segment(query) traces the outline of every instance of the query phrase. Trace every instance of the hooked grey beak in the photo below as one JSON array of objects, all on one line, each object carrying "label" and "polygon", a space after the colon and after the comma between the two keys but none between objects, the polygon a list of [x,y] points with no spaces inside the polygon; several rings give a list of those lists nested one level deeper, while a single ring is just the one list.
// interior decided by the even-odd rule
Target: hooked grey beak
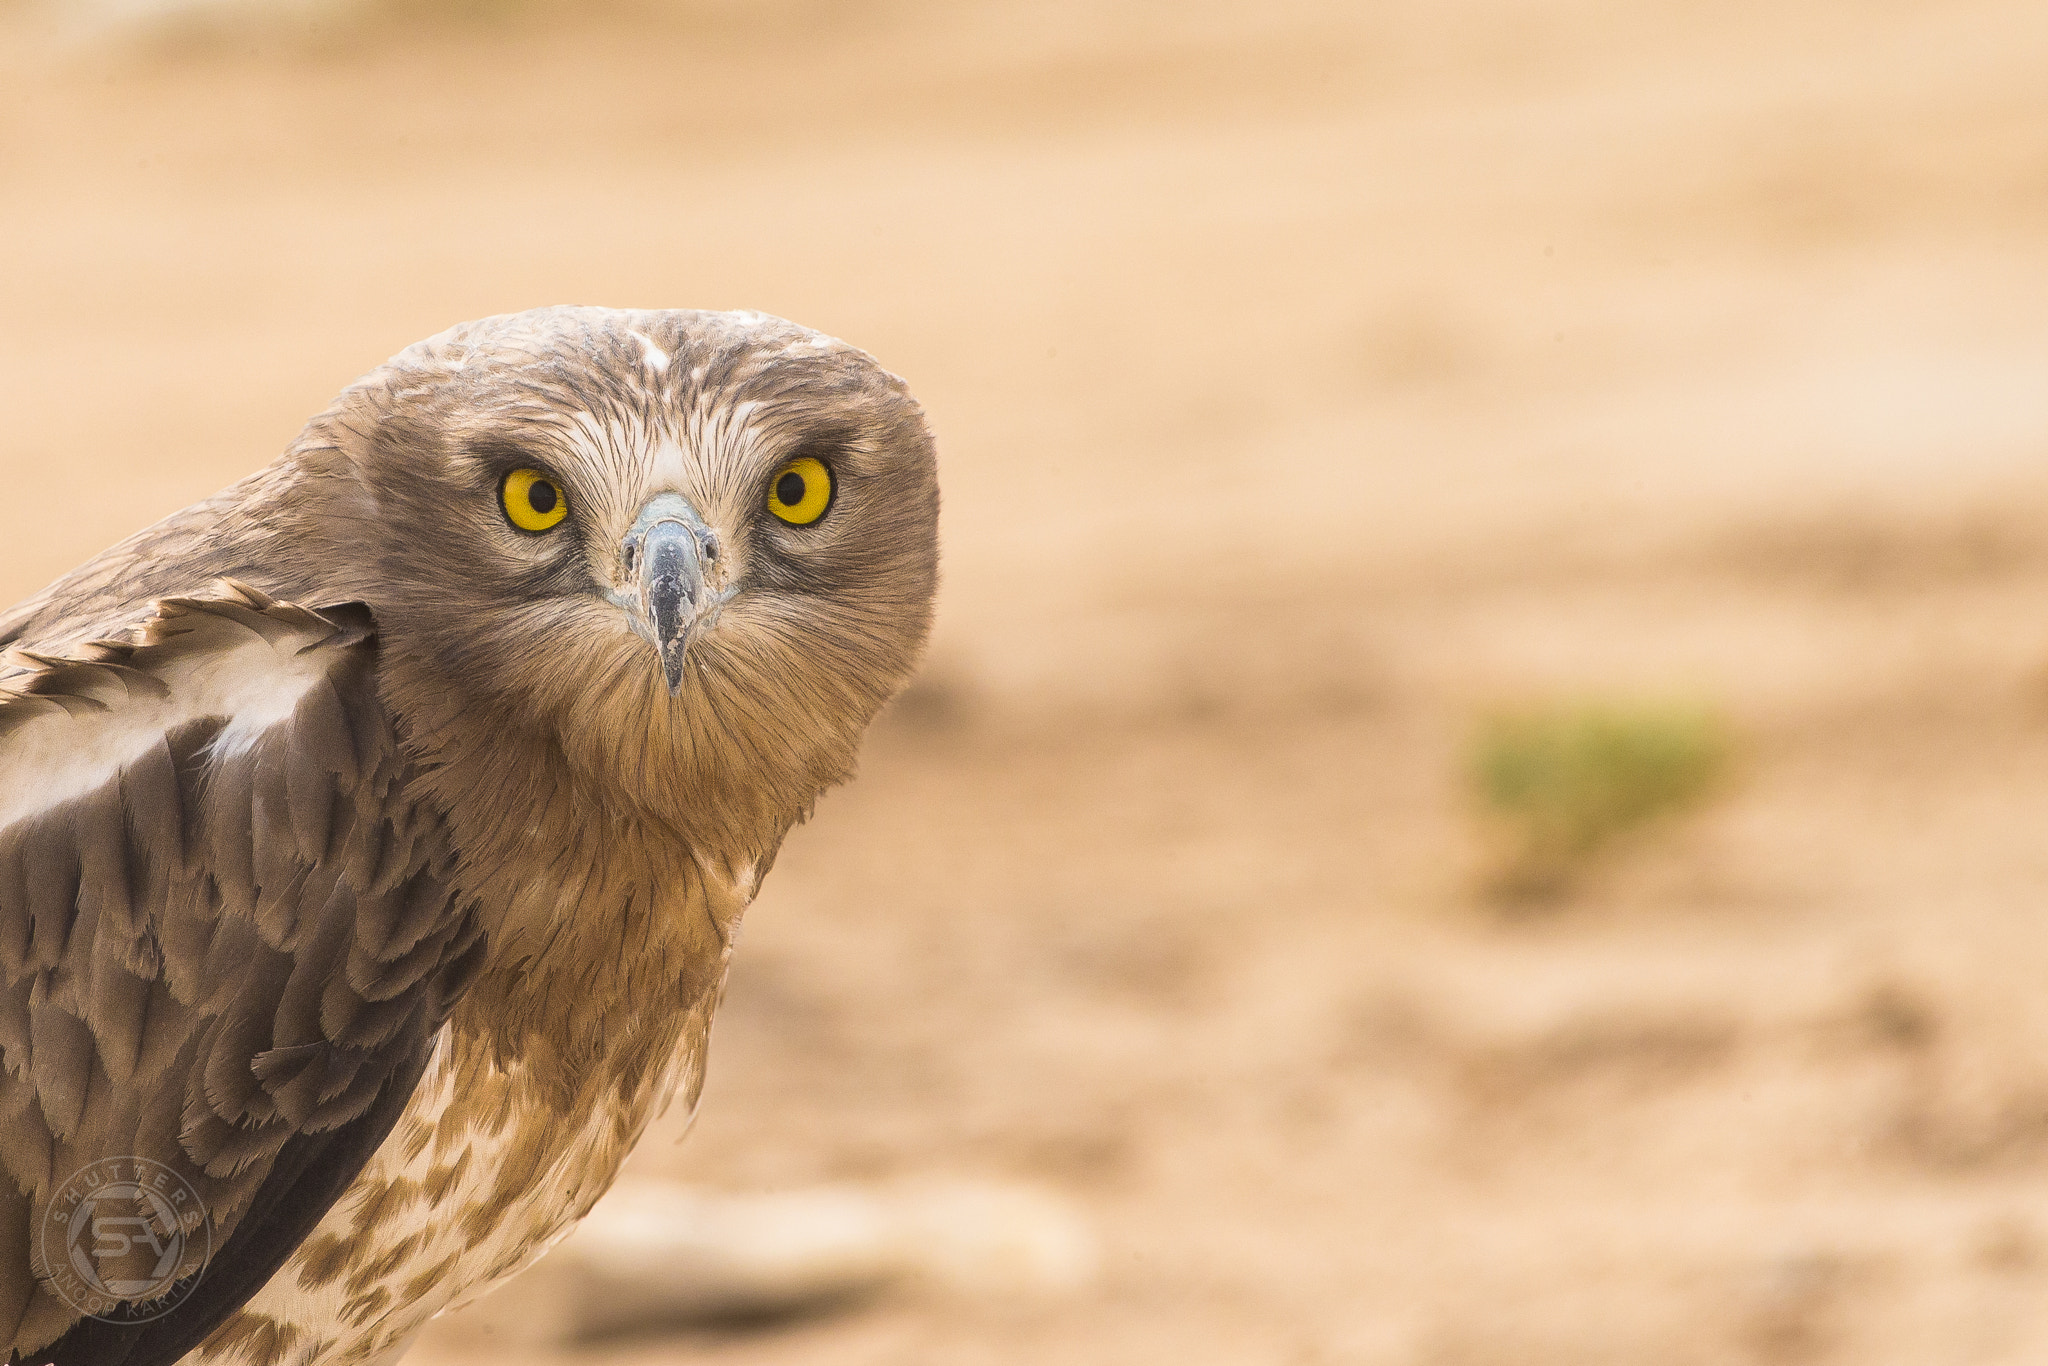
[{"label": "hooked grey beak", "polygon": [[720,549],[717,535],[679,494],[663,494],[647,503],[622,545],[622,562],[637,575],[643,620],[657,649],[671,695],[679,692],[691,630],[713,604],[705,573],[716,561]]}]

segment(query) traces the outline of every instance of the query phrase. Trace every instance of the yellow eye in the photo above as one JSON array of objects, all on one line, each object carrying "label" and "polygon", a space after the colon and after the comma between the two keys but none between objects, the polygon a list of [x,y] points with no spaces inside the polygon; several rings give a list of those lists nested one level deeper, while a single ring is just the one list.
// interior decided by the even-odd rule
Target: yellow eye
[{"label": "yellow eye", "polygon": [[555,482],[535,469],[518,469],[507,475],[502,486],[501,500],[505,513],[514,526],[528,532],[544,532],[564,521],[568,510],[566,496]]},{"label": "yellow eye", "polygon": [[830,472],[821,461],[810,457],[801,457],[784,464],[769,485],[768,505],[771,512],[783,521],[795,525],[808,525],[821,519],[831,503],[833,490]]}]

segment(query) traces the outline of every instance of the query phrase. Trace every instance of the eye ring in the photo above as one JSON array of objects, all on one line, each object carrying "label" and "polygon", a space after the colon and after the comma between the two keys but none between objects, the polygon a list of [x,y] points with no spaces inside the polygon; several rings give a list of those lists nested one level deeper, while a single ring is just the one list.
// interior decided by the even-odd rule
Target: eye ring
[{"label": "eye ring", "polygon": [[830,470],[823,462],[813,457],[803,456],[788,460],[777,470],[768,483],[767,502],[770,512],[785,523],[796,526],[806,526],[818,522],[830,508],[835,495],[834,482]]},{"label": "eye ring", "polygon": [[507,473],[501,485],[501,508],[512,525],[521,531],[537,534],[551,530],[567,518],[569,501],[558,483],[540,471],[523,467]]}]

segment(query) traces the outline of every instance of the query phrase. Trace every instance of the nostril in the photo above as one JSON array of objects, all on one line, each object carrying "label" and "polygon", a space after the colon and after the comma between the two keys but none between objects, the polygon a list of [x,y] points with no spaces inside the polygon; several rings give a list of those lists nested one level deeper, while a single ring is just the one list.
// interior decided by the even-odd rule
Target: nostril
[{"label": "nostril", "polygon": [[626,546],[624,552],[624,567],[628,574],[636,572],[639,550],[638,542],[629,542]]},{"label": "nostril", "polygon": [[701,537],[701,554],[706,561],[715,561],[719,554],[719,542],[715,535],[707,533]]}]

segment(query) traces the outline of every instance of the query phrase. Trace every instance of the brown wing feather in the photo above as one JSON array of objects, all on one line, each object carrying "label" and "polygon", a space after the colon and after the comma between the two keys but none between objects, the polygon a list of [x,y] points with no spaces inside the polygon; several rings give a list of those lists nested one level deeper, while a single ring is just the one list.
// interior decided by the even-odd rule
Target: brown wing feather
[{"label": "brown wing feather", "polygon": [[[75,1360],[64,1344],[88,1340],[79,1310],[52,1289],[35,1233],[67,1178],[103,1157],[139,1157],[162,1163],[196,1191],[212,1223],[212,1278],[251,1294],[309,1225],[296,1205],[312,1197],[315,1219],[369,1153],[364,1125],[394,1112],[393,1089],[406,1091],[481,949],[473,916],[451,887],[452,856],[440,820],[410,799],[408,758],[376,695],[374,622],[359,603],[315,612],[231,583],[217,598],[165,600],[132,639],[91,645],[69,660],[30,658],[0,693],[0,1343],[27,1360]],[[146,1327],[124,1335],[124,1359],[155,1360]],[[189,1314],[160,1332],[184,1340],[206,1328]],[[203,1303],[209,1322],[238,1307],[216,1295]],[[347,1132],[350,1142],[306,1142]]]}]

